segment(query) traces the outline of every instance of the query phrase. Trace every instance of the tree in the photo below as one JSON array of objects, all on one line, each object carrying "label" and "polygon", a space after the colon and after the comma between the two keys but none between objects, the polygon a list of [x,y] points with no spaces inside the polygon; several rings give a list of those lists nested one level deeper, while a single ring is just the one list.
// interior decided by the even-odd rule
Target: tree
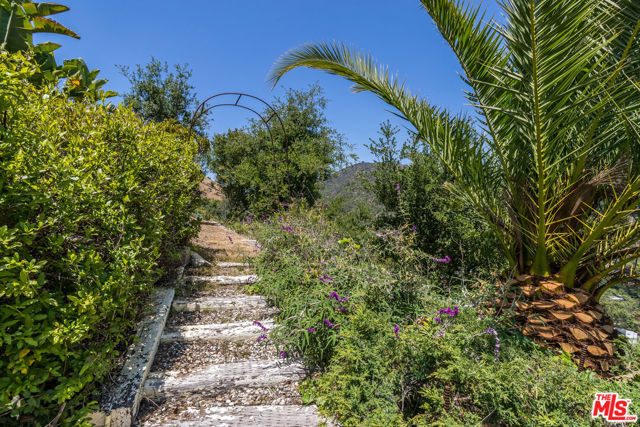
[{"label": "tree", "polygon": [[378,134],[380,135],[377,140],[369,139],[370,143],[367,147],[376,160],[376,167],[373,173],[374,179],[369,187],[376,198],[388,211],[396,211],[398,206],[398,189],[396,188],[399,184],[399,171],[401,167],[401,152],[396,136],[400,130],[387,121],[380,124]]},{"label": "tree", "polygon": [[[559,280],[582,307],[594,304],[610,286],[639,276],[634,262],[640,257],[640,225],[636,220],[640,198],[640,180],[638,157],[640,153],[640,80],[640,3],[632,0],[512,0],[499,3],[507,20],[504,26],[493,20],[485,21],[483,11],[460,0],[424,0],[420,1],[456,55],[469,88],[466,96],[476,108],[478,120],[453,114],[409,93],[402,82],[390,77],[387,68],[377,66],[371,57],[339,43],[308,44],[284,54],[271,72],[274,83],[297,66],[321,69],[353,81],[355,91],[370,91],[397,110],[399,115],[407,120],[453,175],[452,193],[472,204],[491,228],[511,269],[521,279],[539,283],[540,276]],[[527,292],[526,297],[536,299],[540,293]],[[594,328],[588,322],[579,328]]]},{"label": "tree", "polygon": [[[380,124],[378,140],[370,139],[369,149],[376,161],[373,177],[366,185],[385,208],[385,212],[377,218],[377,226],[397,228],[406,228],[416,235],[415,246],[431,256],[427,259],[450,257],[452,261],[448,263],[438,263],[434,273],[441,276],[457,274],[459,278],[471,271],[476,277],[502,268],[496,249],[496,243],[472,205],[451,197],[445,185],[455,179],[424,142],[413,136],[400,145],[396,138],[399,130],[388,121]],[[407,160],[406,164],[402,164],[401,160]]]},{"label": "tree", "polygon": [[[142,118],[150,121],[161,122],[165,120],[174,120],[188,127],[198,104],[196,94],[193,90],[194,86],[190,82],[193,73],[187,64],[174,65],[174,71],[169,71],[168,65],[152,57],[150,62],[143,67],[137,63],[135,71],[131,71],[128,66],[119,66],[121,72],[129,81],[131,85],[130,92],[123,94],[123,102]],[[197,122],[194,128],[198,134],[204,135],[207,122],[203,115]]]},{"label": "tree", "polygon": [[[209,154],[208,168],[216,174],[216,180],[222,187],[233,213],[243,213],[248,210],[255,213],[272,211],[279,202],[295,198],[304,198],[312,205],[319,196],[317,183],[328,178],[334,167],[344,164],[346,158],[343,150],[346,146],[343,136],[329,126],[324,113],[327,102],[319,86],[313,85],[307,90],[288,90],[284,99],[276,98],[273,105],[283,122],[285,134],[276,119],[272,119],[271,136],[261,120],[252,120],[246,128],[233,130],[215,137],[212,142],[212,150]],[[265,111],[262,117],[269,117],[272,111]],[[284,151],[288,145],[288,154]],[[288,167],[286,161],[287,155],[289,162]]]}]

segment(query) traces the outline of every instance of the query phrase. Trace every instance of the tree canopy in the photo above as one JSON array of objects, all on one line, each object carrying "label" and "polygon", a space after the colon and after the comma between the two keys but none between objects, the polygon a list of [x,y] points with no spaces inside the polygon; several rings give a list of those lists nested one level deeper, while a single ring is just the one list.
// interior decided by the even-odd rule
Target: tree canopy
[{"label": "tree canopy", "polygon": [[[273,208],[277,202],[293,198],[303,198],[312,204],[319,196],[317,183],[327,178],[334,168],[345,163],[346,158],[343,150],[346,146],[343,136],[329,125],[324,112],[327,102],[319,85],[312,85],[306,90],[289,89],[283,99],[277,97],[272,105],[283,121],[284,129],[278,124],[271,126],[271,136],[261,120],[252,120],[248,126],[242,129],[236,129],[214,137],[211,151],[208,156],[208,168],[215,173],[217,182],[221,185],[233,212],[240,213],[247,211],[262,212]],[[268,110],[263,116],[268,117],[272,114]]]},{"label": "tree canopy", "polygon": [[[122,74],[129,80],[131,87],[129,91],[123,95],[123,103],[145,120],[157,122],[172,120],[184,125],[189,126],[195,110],[198,104],[195,88],[190,82],[192,72],[188,64],[174,64],[171,72],[168,64],[152,57],[150,62],[143,66],[138,63],[133,71],[127,66],[119,66]],[[196,132],[203,136],[207,123],[205,115],[197,121],[195,128]]]}]

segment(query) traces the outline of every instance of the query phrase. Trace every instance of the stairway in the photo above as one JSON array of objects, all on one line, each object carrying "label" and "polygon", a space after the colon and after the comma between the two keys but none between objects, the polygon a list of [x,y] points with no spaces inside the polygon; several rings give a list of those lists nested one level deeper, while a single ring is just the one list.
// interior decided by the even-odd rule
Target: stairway
[{"label": "stairway", "polygon": [[177,289],[171,312],[161,339],[161,343],[142,391],[143,397],[136,424],[142,426],[316,426],[323,422],[315,407],[302,405],[296,385],[308,374],[299,360],[279,356],[275,348],[265,336],[275,325],[273,320],[276,312],[263,297],[243,294],[243,288],[257,278],[247,273],[248,266],[235,260],[217,263],[211,259],[213,266],[209,268],[212,274],[204,274],[201,267],[185,271],[184,286]]}]

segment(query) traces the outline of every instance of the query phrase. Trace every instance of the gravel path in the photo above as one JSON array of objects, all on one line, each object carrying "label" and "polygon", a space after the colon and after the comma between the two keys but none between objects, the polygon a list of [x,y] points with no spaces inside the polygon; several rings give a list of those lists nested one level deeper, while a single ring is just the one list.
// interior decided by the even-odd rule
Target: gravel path
[{"label": "gravel path", "polygon": [[250,405],[301,405],[300,395],[297,391],[298,381],[288,381],[271,387],[255,388],[248,387],[234,388],[223,393],[215,392],[211,394],[204,394],[190,395],[164,400],[143,399],[139,412],[138,421],[150,424],[158,424],[172,420],[196,420],[207,412],[207,408]]},{"label": "gravel path", "polygon": [[245,321],[251,321],[273,317],[278,313],[278,309],[271,307],[259,307],[257,308],[241,308],[230,310],[207,311],[187,312],[172,313],[171,317],[167,321],[167,327],[198,324],[208,324],[225,323]]},{"label": "gravel path", "polygon": [[[262,298],[252,304],[245,297],[246,284],[218,284],[208,281],[196,281],[190,280],[176,290],[176,298],[183,301],[174,307],[166,324],[162,342],[155,357],[151,372],[145,384],[146,396],[142,401],[137,419],[137,425],[151,426],[162,425],[191,425],[268,426],[279,427],[319,425],[321,420],[315,407],[303,407],[298,390],[299,382],[307,373],[298,360],[279,358],[275,347],[268,337],[252,338],[252,323],[240,324],[236,322],[265,322],[276,317],[279,312]],[[244,262],[244,257],[255,256],[254,248],[242,237],[220,226],[205,224],[196,242],[201,248],[197,251],[214,266],[187,269],[184,276],[237,276],[252,274],[248,267],[228,266],[215,266],[218,261]],[[192,310],[203,306],[196,302],[208,298],[225,298],[230,300],[204,311],[175,311],[175,307]],[[214,330],[215,334],[205,335],[206,331]],[[185,333],[178,330],[188,331],[189,337],[185,339]],[[257,336],[262,332],[255,326]]]},{"label": "gravel path", "polygon": [[273,358],[276,353],[276,348],[266,340],[259,342],[254,339],[239,342],[229,341],[204,341],[176,342],[161,344],[153,364],[152,371],[176,371],[186,374],[196,369],[207,365],[237,362],[248,360],[264,360]]}]

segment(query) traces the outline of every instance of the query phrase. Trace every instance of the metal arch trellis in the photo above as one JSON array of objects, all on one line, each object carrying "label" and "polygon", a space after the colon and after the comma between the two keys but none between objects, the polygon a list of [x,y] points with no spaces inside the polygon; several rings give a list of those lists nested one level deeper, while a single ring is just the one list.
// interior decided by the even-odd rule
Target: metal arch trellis
[{"label": "metal arch trellis", "polygon": [[[285,155],[287,185],[290,185],[289,160],[288,151],[289,153],[289,142],[283,122],[276,110],[268,103],[259,97],[245,93],[237,92],[224,92],[213,95],[206,99],[197,107],[191,120],[189,131],[189,140],[191,137],[197,120],[212,109],[225,106],[242,108],[250,111],[257,115],[265,126],[268,132],[271,142],[277,194],[279,199],[281,199],[280,184],[278,177],[278,163],[281,163],[276,157],[275,141],[271,127],[271,122],[275,117],[278,121],[283,132]],[[266,106],[267,110],[271,112],[270,116],[266,119],[261,113],[250,107],[240,104],[240,100],[244,97],[257,100]],[[205,105],[212,100],[224,96],[238,96],[234,103],[218,103],[211,106]]]}]

